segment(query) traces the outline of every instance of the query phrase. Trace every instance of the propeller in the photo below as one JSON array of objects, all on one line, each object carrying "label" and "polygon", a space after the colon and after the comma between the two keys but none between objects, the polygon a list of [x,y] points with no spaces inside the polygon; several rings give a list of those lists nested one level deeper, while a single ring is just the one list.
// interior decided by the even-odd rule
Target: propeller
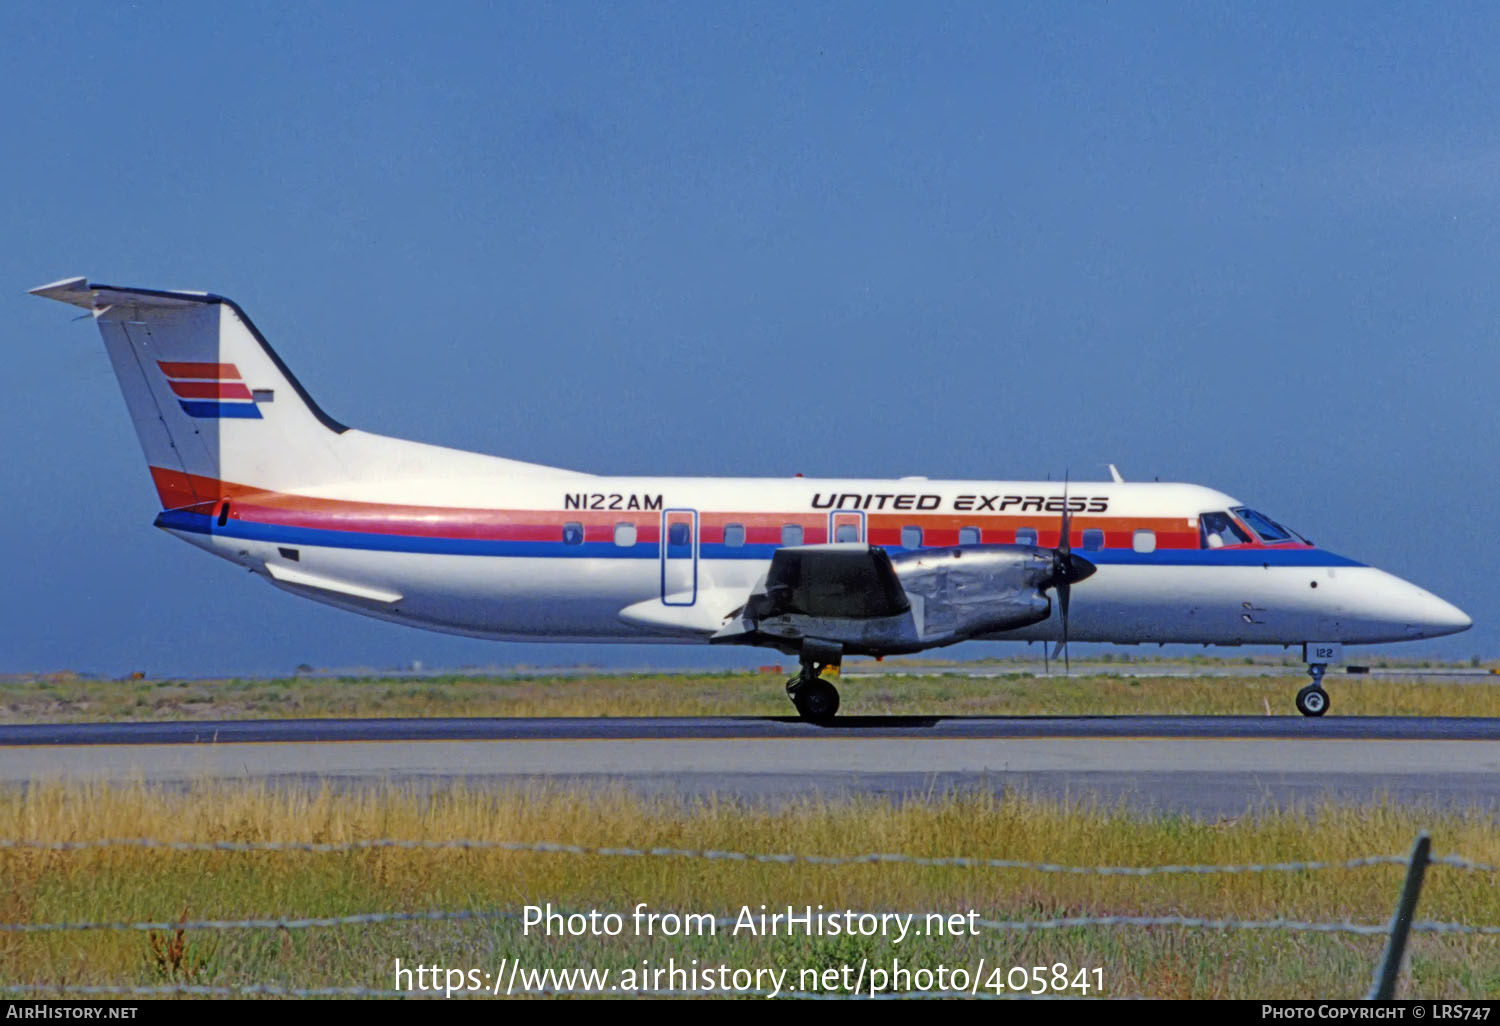
[{"label": "propeller", "polygon": [[1053,569],[1048,583],[1056,589],[1061,623],[1061,639],[1059,645],[1065,661],[1065,672],[1070,673],[1069,640],[1069,619],[1072,584],[1091,576],[1096,570],[1095,565],[1087,560],[1072,554],[1070,540],[1072,518],[1068,498],[1068,478],[1065,473],[1059,542],[1053,553]]}]

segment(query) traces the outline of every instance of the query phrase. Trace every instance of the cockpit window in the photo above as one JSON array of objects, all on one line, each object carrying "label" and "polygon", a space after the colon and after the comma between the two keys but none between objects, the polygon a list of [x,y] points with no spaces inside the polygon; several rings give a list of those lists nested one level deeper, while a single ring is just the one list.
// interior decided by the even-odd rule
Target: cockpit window
[{"label": "cockpit window", "polygon": [[1261,538],[1262,542],[1269,544],[1302,540],[1300,536],[1255,510],[1239,506],[1232,511]]},{"label": "cockpit window", "polygon": [[1249,535],[1227,512],[1208,512],[1200,514],[1199,518],[1201,547],[1205,549],[1215,549],[1227,546],[1250,544],[1254,541]]}]

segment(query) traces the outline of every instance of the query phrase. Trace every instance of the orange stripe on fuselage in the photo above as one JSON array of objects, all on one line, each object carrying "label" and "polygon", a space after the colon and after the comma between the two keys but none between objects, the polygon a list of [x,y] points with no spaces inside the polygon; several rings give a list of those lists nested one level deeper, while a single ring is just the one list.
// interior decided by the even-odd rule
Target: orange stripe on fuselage
[{"label": "orange stripe on fuselage", "polygon": [[153,466],[149,469],[164,509],[177,509],[201,503],[212,502],[225,498],[236,499],[249,496],[267,494],[261,489],[225,482],[212,478]]}]

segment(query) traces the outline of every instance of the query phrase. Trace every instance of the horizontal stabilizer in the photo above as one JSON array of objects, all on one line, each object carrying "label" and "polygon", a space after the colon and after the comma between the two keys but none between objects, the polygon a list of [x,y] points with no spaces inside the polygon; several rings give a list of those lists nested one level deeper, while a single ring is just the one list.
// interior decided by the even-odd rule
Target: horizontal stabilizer
[{"label": "horizontal stabilizer", "polygon": [[126,288],[91,283],[84,277],[75,277],[36,287],[30,290],[31,294],[65,303],[88,310],[98,311],[123,303],[144,307],[174,308],[200,304],[213,298],[203,292],[172,291]]}]

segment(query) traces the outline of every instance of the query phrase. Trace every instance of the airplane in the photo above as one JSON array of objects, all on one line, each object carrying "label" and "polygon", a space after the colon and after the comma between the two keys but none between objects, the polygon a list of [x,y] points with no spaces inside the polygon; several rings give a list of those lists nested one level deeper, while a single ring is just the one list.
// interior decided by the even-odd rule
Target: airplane
[{"label": "airplane", "polygon": [[1409,582],[1326,549],[1221,491],[1191,484],[1123,481],[1112,466],[1110,482],[606,477],[382,436],[344,426],[318,406],[236,302],[208,293],[109,286],[78,277],[38,287],[31,293],[88,310],[100,330],[161,501],[154,525],[302,597],[407,626],[502,641],[669,642],[766,646],[799,660],[786,692],[802,718],[824,724],[836,716],[840,694],[822,674],[848,657],[909,654],[969,640],[1040,642],[1068,657],[1068,642],[1301,646],[1311,681],[1295,695],[1299,712],[1320,717],[1330,705],[1321,680],[1344,646],[1449,636],[1472,626],[1464,611]]}]

